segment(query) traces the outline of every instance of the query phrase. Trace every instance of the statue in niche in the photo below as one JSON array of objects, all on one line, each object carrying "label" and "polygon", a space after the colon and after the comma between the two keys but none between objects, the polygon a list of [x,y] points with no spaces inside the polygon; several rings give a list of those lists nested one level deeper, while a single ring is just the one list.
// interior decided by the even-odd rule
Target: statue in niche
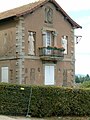
[{"label": "statue in niche", "polygon": [[31,55],[35,55],[34,48],[34,40],[35,42],[34,37],[34,33],[33,32],[29,32],[28,43],[29,41],[29,54]]},{"label": "statue in niche", "polygon": [[64,50],[64,54],[67,54],[67,36],[62,36],[61,41],[62,47],[64,47],[65,51]]}]

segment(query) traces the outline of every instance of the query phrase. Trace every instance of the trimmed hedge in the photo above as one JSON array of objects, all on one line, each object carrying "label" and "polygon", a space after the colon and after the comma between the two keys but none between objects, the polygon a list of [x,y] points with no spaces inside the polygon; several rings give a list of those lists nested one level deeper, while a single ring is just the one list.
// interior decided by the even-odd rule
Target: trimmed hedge
[{"label": "trimmed hedge", "polygon": [[16,85],[4,84],[0,84],[0,114],[11,115],[27,115],[27,111],[31,116],[37,117],[41,117],[58,116],[63,116],[70,115],[81,116],[90,115],[90,89],[82,89],[64,88],[48,86],[32,86]]}]

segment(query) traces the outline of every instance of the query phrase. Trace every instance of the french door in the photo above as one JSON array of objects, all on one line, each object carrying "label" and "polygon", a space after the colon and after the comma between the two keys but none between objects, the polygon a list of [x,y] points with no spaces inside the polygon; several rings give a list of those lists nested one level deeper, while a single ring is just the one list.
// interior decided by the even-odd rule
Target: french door
[{"label": "french door", "polygon": [[[50,31],[46,31],[46,33],[43,39],[43,45],[46,47],[51,46],[51,32]],[[46,49],[45,51],[46,55],[47,55],[51,54],[51,50]]]}]

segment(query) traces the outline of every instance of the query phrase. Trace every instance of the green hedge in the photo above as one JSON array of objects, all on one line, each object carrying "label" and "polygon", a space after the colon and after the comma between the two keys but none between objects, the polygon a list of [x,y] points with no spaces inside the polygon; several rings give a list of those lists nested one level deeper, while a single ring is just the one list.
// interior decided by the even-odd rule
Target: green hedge
[{"label": "green hedge", "polygon": [[[11,115],[27,115],[27,111],[31,116],[40,117],[58,116],[74,115],[77,116],[90,115],[90,89],[81,89],[65,88],[46,86],[27,86],[4,84],[0,84],[0,114]],[[31,95],[31,91],[32,89],[32,93]],[[29,111],[28,109],[29,106]],[[23,89],[24,87],[24,91]]]}]

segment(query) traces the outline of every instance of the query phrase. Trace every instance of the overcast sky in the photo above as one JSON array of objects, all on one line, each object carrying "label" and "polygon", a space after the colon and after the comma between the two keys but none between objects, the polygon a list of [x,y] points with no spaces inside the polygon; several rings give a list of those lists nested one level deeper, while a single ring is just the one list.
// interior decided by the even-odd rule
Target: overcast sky
[{"label": "overcast sky", "polygon": [[[79,35],[83,37],[82,38],[78,44],[76,44],[76,70],[75,68],[76,74],[86,74],[84,75],[89,74],[90,76],[90,68],[89,70],[90,64],[90,42],[89,37],[90,39],[89,35],[90,29],[90,0],[56,0],[59,5],[69,14],[71,18],[75,20],[77,23],[83,27],[83,29],[79,29],[75,31],[75,35]],[[27,4],[31,2],[33,2],[36,0],[0,0],[0,12],[5,11],[9,9],[11,9],[22,5]]]}]

